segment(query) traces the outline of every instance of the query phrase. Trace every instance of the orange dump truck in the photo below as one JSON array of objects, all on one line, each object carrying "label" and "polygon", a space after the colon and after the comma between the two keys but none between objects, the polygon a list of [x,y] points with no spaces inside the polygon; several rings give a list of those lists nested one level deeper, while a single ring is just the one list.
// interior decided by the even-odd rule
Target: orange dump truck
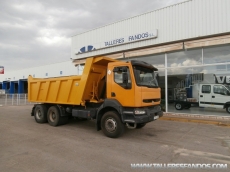
[{"label": "orange dump truck", "polygon": [[125,125],[129,128],[140,128],[144,127],[146,123],[156,120],[163,115],[160,105],[161,97],[156,74],[157,69],[151,65],[145,62],[132,60],[128,62],[120,61],[104,57],[87,58],[82,76],[71,76],[51,78],[34,78],[31,76],[28,77],[28,101],[36,103],[33,108],[31,115],[34,116],[37,123],[43,123],[48,122],[52,126],[57,126],[67,123],[70,117],[77,117],[83,119],[95,119],[97,130],[102,130],[105,135],[109,137],[119,137],[124,131]]}]

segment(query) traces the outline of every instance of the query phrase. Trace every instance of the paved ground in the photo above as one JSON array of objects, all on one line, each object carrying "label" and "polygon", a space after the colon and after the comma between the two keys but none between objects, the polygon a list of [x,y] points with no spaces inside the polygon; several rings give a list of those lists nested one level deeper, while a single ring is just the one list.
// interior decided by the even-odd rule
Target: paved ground
[{"label": "paved ground", "polygon": [[58,172],[69,171],[92,171],[96,172],[111,171],[183,171],[210,171],[206,170],[182,169],[166,170],[150,168],[139,168],[137,169],[131,168],[131,163],[224,163],[228,163],[228,169],[223,171],[230,171],[230,128],[226,127],[212,125],[192,123],[188,123],[160,120],[147,124],[143,129],[127,130],[123,136],[117,139],[106,138],[101,131],[96,131],[94,121],[83,121],[71,120],[69,124],[58,127],[52,127],[47,124],[37,124],[34,120],[34,118],[30,116],[31,106],[4,106],[0,107],[0,171],[21,171],[25,172],[38,171]]}]

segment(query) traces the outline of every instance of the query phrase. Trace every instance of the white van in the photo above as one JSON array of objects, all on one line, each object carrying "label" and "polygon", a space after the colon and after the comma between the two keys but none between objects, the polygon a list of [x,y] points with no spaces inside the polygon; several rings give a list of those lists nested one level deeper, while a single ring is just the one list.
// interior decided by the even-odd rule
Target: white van
[{"label": "white van", "polygon": [[175,100],[175,107],[177,110],[187,109],[191,107],[191,104],[198,104],[200,108],[201,107],[206,107],[226,109],[227,112],[230,113],[230,86],[228,86],[220,84],[200,84],[199,89],[199,93],[197,98],[189,98],[184,99],[184,101],[179,100]]}]

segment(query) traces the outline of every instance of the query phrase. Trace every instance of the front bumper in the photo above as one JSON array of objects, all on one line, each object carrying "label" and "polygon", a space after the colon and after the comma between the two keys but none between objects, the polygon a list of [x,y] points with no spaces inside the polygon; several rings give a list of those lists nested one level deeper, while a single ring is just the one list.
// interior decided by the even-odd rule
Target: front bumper
[{"label": "front bumper", "polygon": [[124,108],[123,113],[123,119],[122,119],[124,123],[137,123],[135,124],[142,123],[147,123],[156,120],[161,117],[163,116],[163,112],[159,106],[154,106],[150,107],[138,108],[138,110],[144,110],[145,112],[145,114],[141,115],[135,115],[134,111],[135,111],[136,108]]}]

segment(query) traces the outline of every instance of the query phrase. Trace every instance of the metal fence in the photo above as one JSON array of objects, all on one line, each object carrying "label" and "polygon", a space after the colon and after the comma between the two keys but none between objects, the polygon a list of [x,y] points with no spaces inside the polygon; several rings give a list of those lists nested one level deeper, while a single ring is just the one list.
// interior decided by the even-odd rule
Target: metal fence
[{"label": "metal fence", "polygon": [[0,106],[5,106],[20,105],[32,104],[33,103],[28,102],[27,98],[27,94],[0,94]]}]

